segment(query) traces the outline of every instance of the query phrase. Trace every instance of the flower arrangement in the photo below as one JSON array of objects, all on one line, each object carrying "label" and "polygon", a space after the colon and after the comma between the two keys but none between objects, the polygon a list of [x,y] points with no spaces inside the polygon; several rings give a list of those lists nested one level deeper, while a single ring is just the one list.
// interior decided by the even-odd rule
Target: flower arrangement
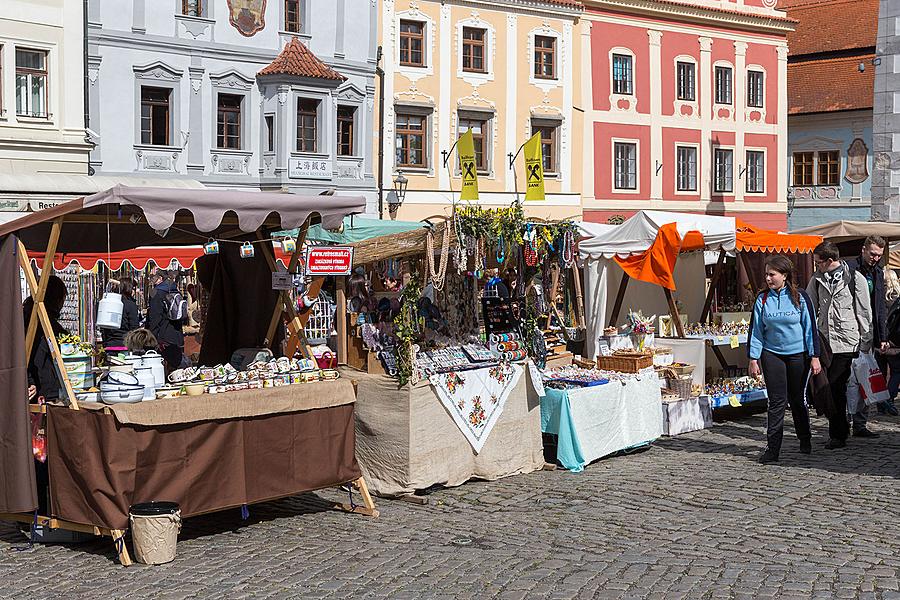
[{"label": "flower arrangement", "polygon": [[656,315],[645,317],[640,309],[637,312],[633,311],[629,311],[628,316],[628,324],[629,332],[633,334],[643,334],[654,333],[655,329],[653,324],[656,319]]}]

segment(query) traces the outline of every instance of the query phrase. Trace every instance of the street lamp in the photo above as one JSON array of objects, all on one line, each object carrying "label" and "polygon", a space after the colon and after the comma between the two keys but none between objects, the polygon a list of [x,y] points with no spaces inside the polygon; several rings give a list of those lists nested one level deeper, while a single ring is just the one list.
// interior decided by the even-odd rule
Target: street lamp
[{"label": "street lamp", "polygon": [[401,171],[398,171],[397,174],[393,180],[393,188],[394,194],[392,198],[389,198],[389,210],[394,211],[403,203],[408,185],[408,179],[403,175]]}]

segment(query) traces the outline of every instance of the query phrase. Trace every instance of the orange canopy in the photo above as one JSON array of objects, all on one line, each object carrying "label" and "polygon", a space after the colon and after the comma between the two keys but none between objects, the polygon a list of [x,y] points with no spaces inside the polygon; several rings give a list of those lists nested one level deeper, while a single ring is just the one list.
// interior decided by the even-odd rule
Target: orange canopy
[{"label": "orange canopy", "polygon": [[736,247],[738,251],[801,253],[809,253],[822,241],[822,237],[817,235],[810,235],[790,234],[758,228],[736,218]]}]

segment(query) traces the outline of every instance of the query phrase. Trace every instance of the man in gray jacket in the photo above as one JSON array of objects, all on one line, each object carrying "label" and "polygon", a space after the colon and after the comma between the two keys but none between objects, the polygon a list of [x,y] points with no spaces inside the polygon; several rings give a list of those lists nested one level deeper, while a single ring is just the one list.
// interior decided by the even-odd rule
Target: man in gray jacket
[{"label": "man in gray jacket", "polygon": [[833,242],[823,242],[813,250],[816,272],[806,289],[816,310],[818,328],[833,354],[832,362],[827,368],[829,382],[834,403],[834,414],[828,415],[830,438],[825,447],[829,449],[844,447],[850,431],[847,416],[847,384],[851,374],[852,361],[861,352],[870,352],[872,347],[872,322],[870,296],[867,281],[861,273],[851,270],[845,262],[839,259],[839,251]]}]

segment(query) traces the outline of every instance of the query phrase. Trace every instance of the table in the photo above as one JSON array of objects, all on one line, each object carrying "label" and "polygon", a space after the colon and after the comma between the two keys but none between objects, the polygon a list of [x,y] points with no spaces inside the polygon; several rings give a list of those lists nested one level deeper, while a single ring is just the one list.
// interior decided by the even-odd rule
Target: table
[{"label": "table", "polygon": [[663,418],[660,387],[657,375],[651,370],[646,370],[633,377],[597,386],[566,390],[547,389],[541,400],[541,428],[543,432],[558,435],[557,461],[572,472],[581,472],[586,464],[619,451],[649,443],[662,435]]},{"label": "table", "polygon": [[709,400],[711,408],[717,408],[733,406],[732,397],[740,404],[744,404],[767,399],[767,390],[764,388],[736,394],[728,394],[713,396],[709,396]]}]

